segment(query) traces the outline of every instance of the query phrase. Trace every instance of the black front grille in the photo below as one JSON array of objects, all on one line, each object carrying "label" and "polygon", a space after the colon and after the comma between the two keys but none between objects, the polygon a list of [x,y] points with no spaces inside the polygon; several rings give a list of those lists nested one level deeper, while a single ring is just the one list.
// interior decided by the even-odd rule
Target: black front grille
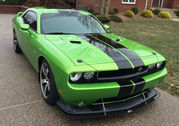
[{"label": "black front grille", "polygon": [[140,67],[137,67],[133,69],[132,68],[130,69],[122,69],[115,71],[110,71],[98,72],[98,77],[97,75],[98,80],[108,80],[110,79],[115,80],[115,79],[119,80],[123,79],[124,80],[128,79],[132,79],[132,78],[146,74],[148,71],[148,67],[144,66]]}]

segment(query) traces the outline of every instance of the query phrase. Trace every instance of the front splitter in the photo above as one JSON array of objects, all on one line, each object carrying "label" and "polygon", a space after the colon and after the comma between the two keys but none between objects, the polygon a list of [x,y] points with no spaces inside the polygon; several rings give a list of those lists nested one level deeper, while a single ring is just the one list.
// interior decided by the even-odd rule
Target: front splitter
[{"label": "front splitter", "polygon": [[154,89],[151,91],[149,91],[138,96],[124,101],[111,103],[106,103],[108,104],[103,103],[96,105],[90,105],[85,107],[81,107],[69,106],[69,105],[64,103],[60,100],[58,100],[57,105],[60,109],[68,115],[76,117],[103,117],[107,116],[123,114],[128,113],[130,113],[139,108],[146,105],[155,100],[159,98],[161,94]]}]

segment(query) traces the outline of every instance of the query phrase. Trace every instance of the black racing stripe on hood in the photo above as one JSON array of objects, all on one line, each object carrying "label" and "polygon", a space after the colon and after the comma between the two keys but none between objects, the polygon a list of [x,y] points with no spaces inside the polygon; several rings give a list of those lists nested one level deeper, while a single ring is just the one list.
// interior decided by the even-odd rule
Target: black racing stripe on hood
[{"label": "black racing stripe on hood", "polygon": [[132,68],[132,67],[128,60],[117,51],[113,48],[110,46],[109,46],[106,44],[88,35],[78,35],[80,38],[88,42],[96,47],[102,51],[106,54],[113,59],[113,60],[117,65],[119,70],[120,69],[127,69]]},{"label": "black racing stripe on hood", "polygon": [[127,56],[132,63],[133,63],[134,67],[137,67],[144,66],[144,63],[139,56],[138,56],[133,52],[124,46],[115,41],[112,40],[104,36],[99,34],[97,34],[93,35],[93,36],[101,40],[115,48],[121,52],[126,56]]}]

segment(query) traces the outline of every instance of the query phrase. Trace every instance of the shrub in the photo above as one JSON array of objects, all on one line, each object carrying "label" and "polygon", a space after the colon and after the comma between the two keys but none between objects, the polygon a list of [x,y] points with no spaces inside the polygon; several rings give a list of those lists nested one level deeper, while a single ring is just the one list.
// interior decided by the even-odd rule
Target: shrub
[{"label": "shrub", "polygon": [[97,16],[98,20],[99,20],[103,23],[109,23],[110,21],[111,20],[107,17],[103,16],[99,16],[98,18]]},{"label": "shrub", "polygon": [[153,12],[150,10],[145,10],[142,12],[142,16],[149,18],[152,18],[153,16]]},{"label": "shrub", "polygon": [[112,12],[107,13],[110,15],[114,15],[116,13]]},{"label": "shrub", "polygon": [[100,14],[96,12],[97,13],[93,13],[94,16],[95,14],[95,16]]},{"label": "shrub", "polygon": [[179,18],[179,10],[175,11],[176,16],[178,16]]},{"label": "shrub", "polygon": [[114,14],[118,14],[119,13],[119,9],[118,8],[114,8],[113,11]]},{"label": "shrub", "polygon": [[134,7],[130,10],[134,12],[134,14],[137,14],[139,11],[140,10],[136,7]]},{"label": "shrub", "polygon": [[158,16],[162,18],[171,18],[171,16],[169,12],[160,12]]},{"label": "shrub", "polygon": [[125,16],[129,17],[133,17],[134,16],[134,12],[130,10],[128,10],[125,12]]},{"label": "shrub", "polygon": [[116,15],[113,15],[109,17],[111,21],[118,22],[122,22],[122,19]]},{"label": "shrub", "polygon": [[64,1],[65,3],[72,7],[76,6],[75,5],[75,3],[69,0]]},{"label": "shrub", "polygon": [[157,15],[162,11],[159,9],[154,9],[153,12],[156,16]]}]

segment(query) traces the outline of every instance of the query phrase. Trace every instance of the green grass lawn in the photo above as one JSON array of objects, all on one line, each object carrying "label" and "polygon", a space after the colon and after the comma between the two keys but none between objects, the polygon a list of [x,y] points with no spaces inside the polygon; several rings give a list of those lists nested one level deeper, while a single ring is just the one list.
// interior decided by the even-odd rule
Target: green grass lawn
[{"label": "green grass lawn", "polygon": [[165,79],[164,82],[159,85],[159,89],[160,88],[167,91],[173,95],[178,96],[179,96],[179,22],[175,22],[168,20],[132,20],[134,21],[129,21],[121,23],[110,24],[111,30],[115,33],[119,35],[138,42],[152,48],[162,54],[167,60],[167,66],[168,74]]}]

